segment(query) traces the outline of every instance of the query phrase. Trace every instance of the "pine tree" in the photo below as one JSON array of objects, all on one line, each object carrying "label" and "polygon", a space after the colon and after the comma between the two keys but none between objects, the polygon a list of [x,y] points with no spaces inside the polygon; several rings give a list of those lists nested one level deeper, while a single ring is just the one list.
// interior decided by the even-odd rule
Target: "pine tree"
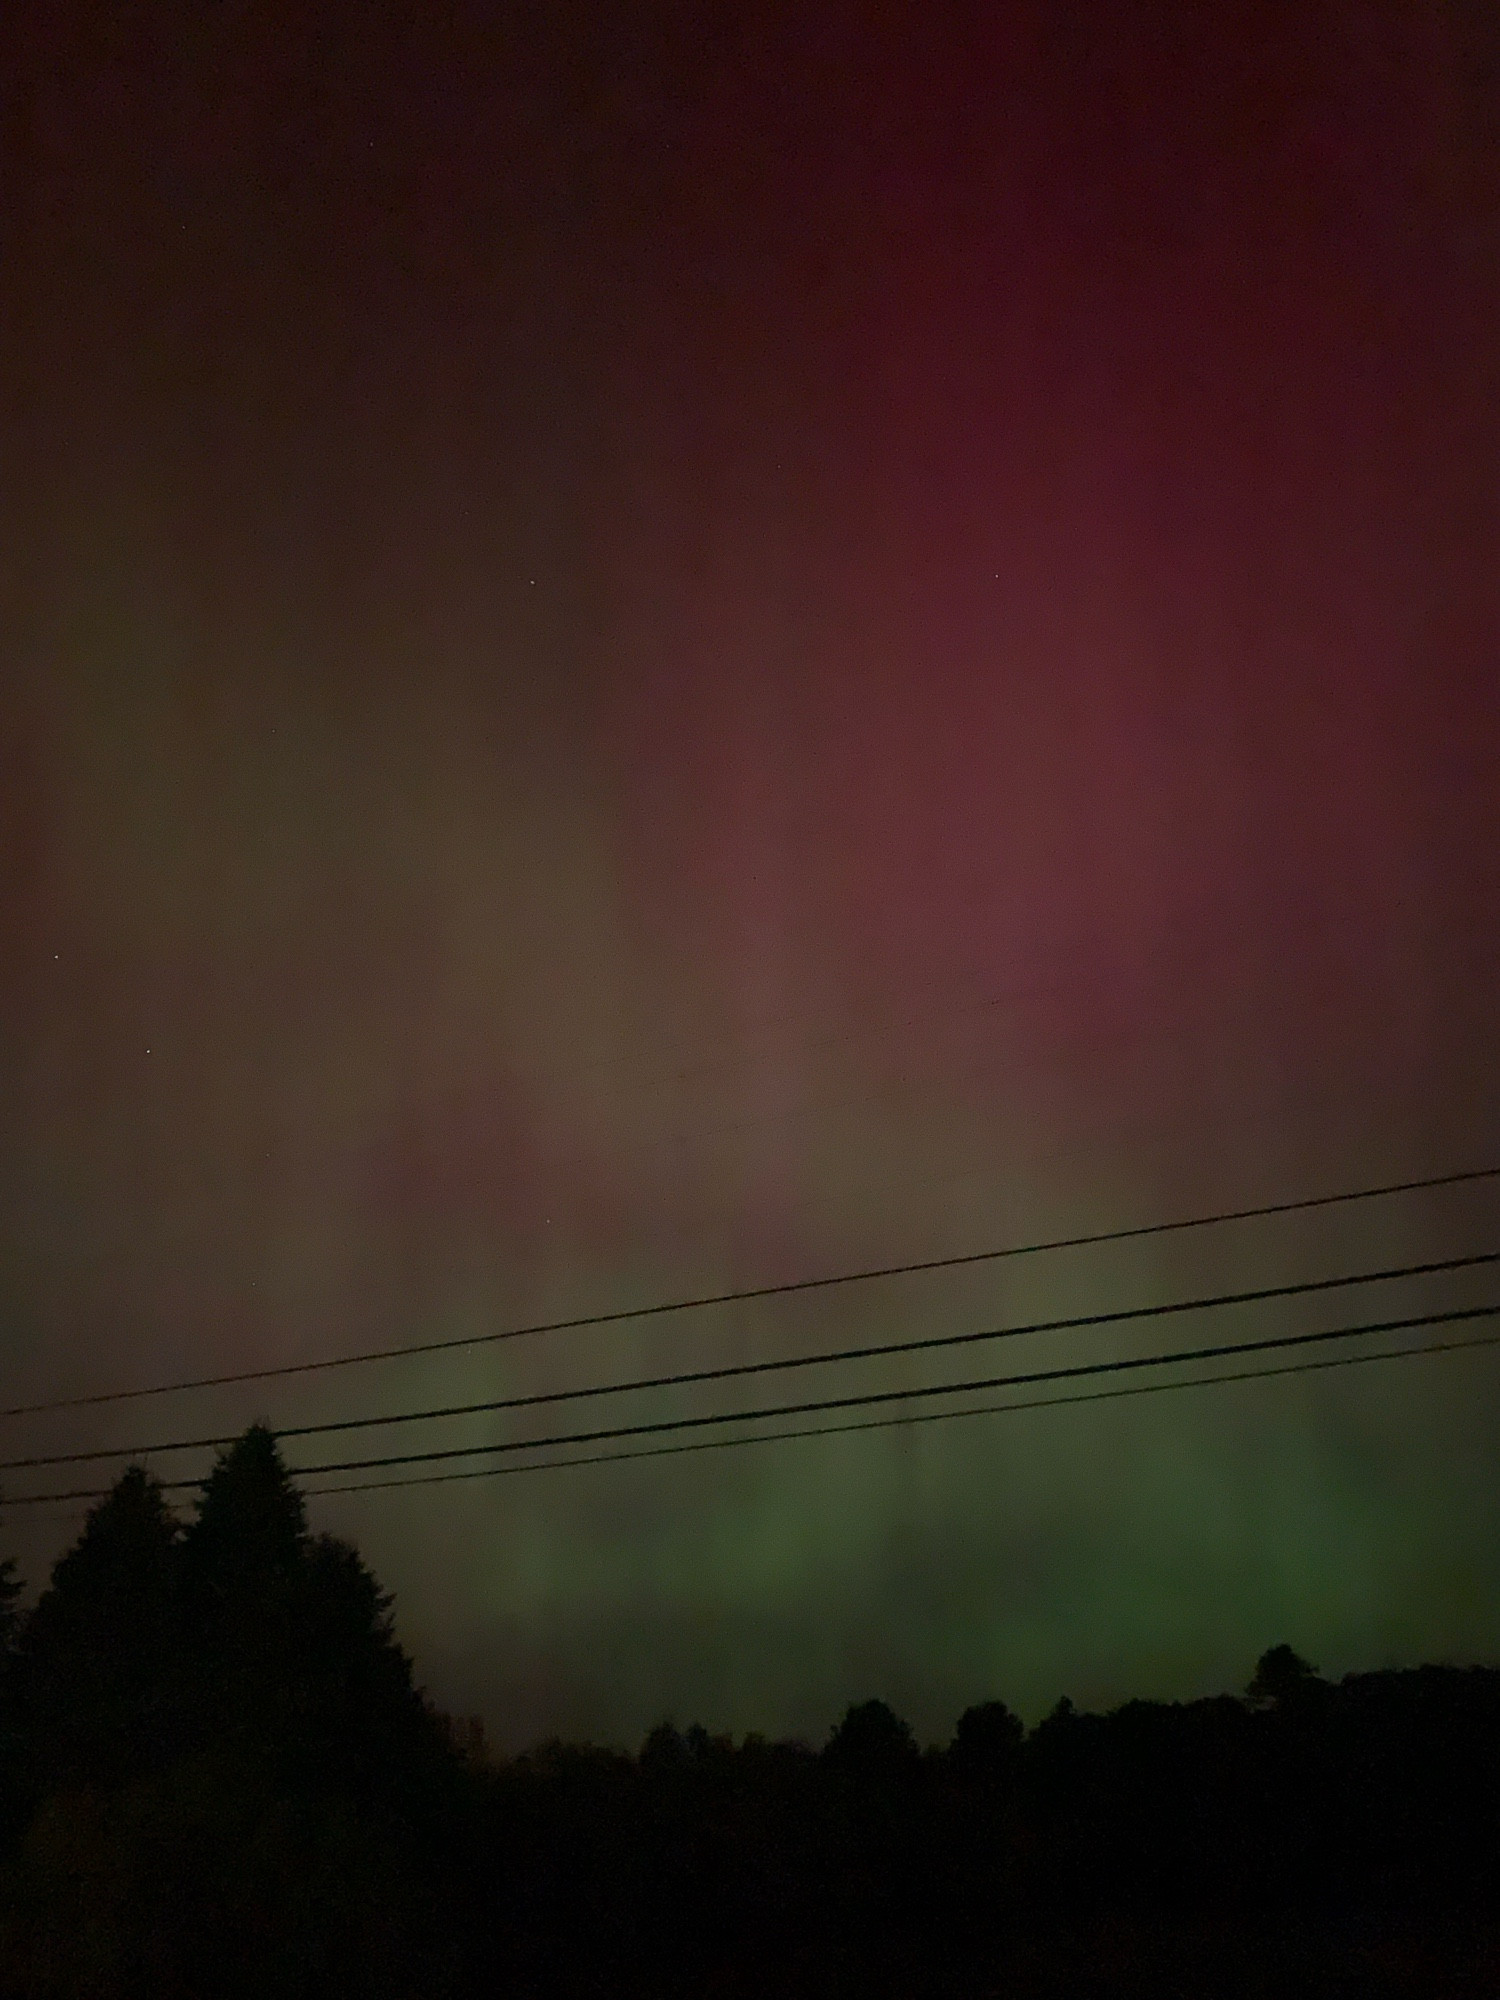
[{"label": "pine tree", "polygon": [[296,1645],[297,1598],[308,1540],[303,1499],[287,1473],[273,1433],[257,1423],[220,1455],[202,1490],[196,1515],[183,1536],[183,1579],[198,1730],[203,1741],[221,1749],[261,1750],[284,1734],[294,1704],[290,1668]]},{"label": "pine tree", "polygon": [[235,1748],[280,1769],[290,1782],[371,1791],[413,1755],[435,1750],[440,1735],[413,1681],[410,1661],[393,1636],[390,1601],[353,1547],[333,1537],[309,1535],[303,1503],[269,1430],[257,1424],[222,1455],[204,1487],[199,1509],[184,1538],[185,1596],[192,1638],[204,1742]]},{"label": "pine tree", "polygon": [[189,1588],[197,1592],[203,1605],[225,1610],[257,1599],[293,1578],[300,1566],[308,1543],[304,1501],[286,1470],[273,1432],[257,1423],[221,1453],[202,1490],[196,1517],[187,1530],[184,1547]]},{"label": "pine tree", "polygon": [[138,1465],[127,1470],[89,1515],[79,1539],[55,1564],[51,1581],[21,1630],[16,1658],[17,1703],[35,1769],[59,1778],[116,1779],[158,1761],[176,1747],[180,1732],[180,1625],[178,1613],[178,1528],[155,1478]]},{"label": "pine tree", "polygon": [[305,1737],[311,1758],[330,1775],[363,1791],[379,1785],[415,1755],[438,1749],[442,1733],[413,1682],[411,1661],[394,1637],[391,1595],[382,1591],[354,1546],[327,1534],[308,1544],[300,1599],[298,1681]]}]

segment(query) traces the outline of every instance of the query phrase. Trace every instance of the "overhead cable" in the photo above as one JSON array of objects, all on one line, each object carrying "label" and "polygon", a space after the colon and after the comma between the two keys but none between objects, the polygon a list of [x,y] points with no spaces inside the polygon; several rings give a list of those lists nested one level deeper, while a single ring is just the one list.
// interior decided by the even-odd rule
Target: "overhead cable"
[{"label": "overhead cable", "polygon": [[859,1420],[848,1424],[821,1425],[696,1440],[629,1451],[533,1461],[306,1489],[308,1498],[436,1485],[738,1448],[745,1446],[928,1425],[974,1417],[1015,1413],[1166,1393],[1183,1389],[1236,1384],[1387,1361],[1500,1347],[1500,1334],[1464,1340],[1421,1343],[1374,1353],[1360,1353],[1063,1395]]},{"label": "overhead cable", "polygon": [[[959,1347],[1043,1333],[1084,1330],[1142,1320],[1301,1296],[1362,1285],[1436,1275],[1500,1262],[1500,1251],[1481,1251],[1455,1257],[1152,1304],[804,1354],[472,1402],[273,1428],[279,1440],[500,1412],[803,1369]],[[222,1448],[234,1442],[237,1433],[33,1456],[0,1461],[0,1473],[115,1459],[143,1459],[173,1452]]]},{"label": "overhead cable", "polygon": [[[1474,1320],[1500,1314],[1500,1301],[1480,1305],[1292,1335],[1286,1335],[953,1382],[668,1419],[537,1437],[287,1468],[292,1476],[300,1478],[612,1441],[639,1436],[671,1434],[728,1424],[890,1405],[931,1398],[1099,1376],[1261,1352],[1301,1348],[1320,1343]],[[106,1497],[109,1488],[14,1496],[5,1504],[17,1506]],[[160,1482],[164,1491],[202,1488],[211,1475]]]},{"label": "overhead cable", "polygon": [[1122,1242],[1500,1178],[1500,1164],[1426,1177],[1155,1222],[728,1290],[594,1313],[516,1325],[486,1332],[359,1351],[354,1353],[78,1395],[0,1408],[0,1420],[227,1386],[299,1376],[377,1362],[453,1351],[524,1338],[603,1327],[732,1304],[753,1302],[885,1279],[967,1268],[999,1261]]}]

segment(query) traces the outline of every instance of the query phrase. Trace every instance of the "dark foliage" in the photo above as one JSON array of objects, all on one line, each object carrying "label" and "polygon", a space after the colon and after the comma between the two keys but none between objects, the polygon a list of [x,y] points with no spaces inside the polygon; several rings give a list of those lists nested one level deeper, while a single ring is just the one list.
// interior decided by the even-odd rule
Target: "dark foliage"
[{"label": "dark foliage", "polygon": [[959,1717],[949,1755],[953,1770],[966,1779],[976,1782],[997,1783],[1013,1775],[1025,1733],[1024,1724],[1001,1701],[993,1700],[970,1708]]},{"label": "dark foliage", "polygon": [[1282,1644],[1269,1649],[1261,1658],[1246,1691],[1248,1700],[1255,1706],[1290,1706],[1316,1697],[1313,1691],[1322,1686],[1315,1669],[1288,1645]]},{"label": "dark foliage", "polygon": [[910,1726],[883,1701],[872,1700],[851,1706],[832,1733],[823,1754],[830,1771],[869,1787],[883,1787],[899,1783],[914,1773],[920,1752]]},{"label": "dark foliage", "polygon": [[390,1603],[351,1546],[307,1531],[302,1503],[269,1432],[256,1426],[220,1458],[185,1531],[169,1513],[157,1482],[133,1467],[96,1508],[9,1647],[0,1681],[8,1855],[0,1901],[0,1995],[313,1993],[438,1994],[453,1943],[437,1917],[435,1826],[452,1794],[457,1764],[391,1630]]},{"label": "dark foliage", "polygon": [[257,1427],[222,1457],[188,1526],[179,1529],[149,1475],[133,1468],[94,1512],[29,1615],[17,1616],[13,1570],[0,1566],[0,2000],[305,1994],[467,2000],[467,1996],[910,1996],[1226,1996],[1488,1996],[1500,1991],[1500,1671],[1435,1667],[1324,1680],[1287,1645],[1263,1654],[1244,1696],[1082,1713],[1064,1698],[1031,1732],[998,1700],[967,1709],[946,1749],[921,1751],[908,1724],[879,1700],[851,1705],[822,1749],[659,1724],[638,1754],[552,1742],[513,1762],[481,1766],[459,1756],[392,1633],[391,1604],[352,1546],[311,1532],[270,1433]]},{"label": "dark foliage", "polygon": [[0,1666],[9,1660],[19,1628],[19,1618],[17,1606],[23,1587],[15,1562],[13,1558],[0,1560]]},{"label": "dark foliage", "polygon": [[159,1764],[182,1745],[183,1638],[178,1590],[179,1532],[157,1485],[139,1468],[131,1468],[90,1515],[79,1541],[57,1563],[50,1583],[21,1630],[14,1670],[15,1695],[34,1780],[44,1784],[119,1781]]},{"label": "dark foliage", "polygon": [[91,1789],[55,1794],[38,1811],[9,1867],[0,1912],[0,1997],[30,2000],[151,1996],[156,2000],[251,2000],[251,1996],[369,1995],[371,2000],[436,2000],[455,1989],[434,1891],[415,1874],[399,1837],[334,1795],[294,1795],[272,1785],[263,1769],[220,1756],[173,1763],[158,1777],[103,1792]]}]

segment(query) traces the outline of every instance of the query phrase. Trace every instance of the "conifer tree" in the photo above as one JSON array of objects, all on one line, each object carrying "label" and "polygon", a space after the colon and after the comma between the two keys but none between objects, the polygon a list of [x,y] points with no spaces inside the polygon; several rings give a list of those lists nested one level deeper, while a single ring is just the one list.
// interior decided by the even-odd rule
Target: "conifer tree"
[{"label": "conifer tree", "polygon": [[202,1490],[196,1515],[186,1529],[183,1544],[184,1601],[189,1625],[198,1728],[204,1740],[221,1748],[263,1748],[283,1734],[296,1704],[291,1671],[296,1647],[297,1598],[308,1540],[303,1499],[286,1471],[273,1433],[256,1423],[220,1455]]},{"label": "conifer tree", "polygon": [[188,1528],[184,1543],[187,1579],[204,1608],[225,1612],[261,1599],[296,1575],[305,1551],[307,1535],[304,1500],[285,1469],[274,1434],[262,1424],[255,1424],[220,1455],[202,1490],[195,1519]]},{"label": "conifer tree", "polygon": [[56,1777],[120,1778],[171,1753],[180,1737],[180,1630],[177,1583],[178,1526],[154,1477],[133,1465],[90,1513],[78,1541],[56,1562],[50,1583],[25,1623],[19,1639],[16,1673],[21,1721],[37,1768]]},{"label": "conifer tree", "polygon": [[375,1789],[414,1753],[435,1748],[439,1734],[412,1680],[411,1662],[394,1638],[390,1601],[353,1547],[330,1535],[309,1535],[303,1502],[269,1429],[256,1424],[222,1455],[204,1486],[199,1509],[184,1538],[184,1579],[204,1740],[269,1759],[295,1783]]}]

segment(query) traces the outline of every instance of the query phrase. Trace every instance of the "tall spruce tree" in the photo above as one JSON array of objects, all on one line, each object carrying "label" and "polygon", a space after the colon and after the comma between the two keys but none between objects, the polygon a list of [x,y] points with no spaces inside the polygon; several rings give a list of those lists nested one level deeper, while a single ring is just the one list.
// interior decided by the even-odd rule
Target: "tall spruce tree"
[{"label": "tall spruce tree", "polygon": [[185,1532],[183,1546],[184,1597],[190,1631],[197,1725],[204,1741],[221,1749],[262,1750],[283,1739],[296,1711],[293,1663],[297,1649],[298,1596],[308,1539],[303,1499],[287,1473],[273,1434],[258,1423],[221,1453],[202,1490],[196,1515]]},{"label": "tall spruce tree", "polygon": [[222,1455],[203,1489],[199,1510],[183,1541],[184,1582],[204,1740],[270,1760],[291,1781],[368,1793],[439,1740],[430,1716],[412,1681],[411,1663],[393,1636],[390,1602],[353,1547],[331,1536],[309,1535],[303,1503],[269,1430],[257,1424]]},{"label": "tall spruce tree", "polygon": [[15,1670],[18,1709],[31,1763],[43,1781],[115,1781],[160,1763],[180,1746],[183,1684],[178,1591],[179,1530],[158,1483],[145,1469],[134,1465],[90,1512],[78,1541],[56,1562],[50,1582],[20,1632]]}]

